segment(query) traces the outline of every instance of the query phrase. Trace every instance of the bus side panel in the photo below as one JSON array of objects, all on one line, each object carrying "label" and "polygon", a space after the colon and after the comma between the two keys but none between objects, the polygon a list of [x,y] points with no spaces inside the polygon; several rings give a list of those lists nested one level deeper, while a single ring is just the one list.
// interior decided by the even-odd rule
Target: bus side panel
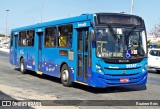
[{"label": "bus side panel", "polygon": [[[40,68],[43,73],[49,75],[60,78],[61,65],[65,63],[67,64],[70,71],[71,80],[72,82],[75,81],[76,77],[75,70],[76,72],[77,63],[76,65],[76,60],[77,56],[75,50],[76,52],[77,47],[76,43],[77,43],[76,39],[77,40],[75,36],[74,36],[76,31],[73,29],[72,43],[72,47],[70,48],[52,47],[44,47],[43,45],[42,52],[42,60],[40,67],[42,68]],[[72,53],[73,53],[73,59],[69,59],[69,54]]]},{"label": "bus side panel", "polygon": [[25,69],[35,71],[35,59],[36,55],[35,57],[35,51],[34,53],[35,49],[34,47],[19,47],[17,50],[17,66],[21,67],[20,66],[20,59],[23,58],[24,59]]},{"label": "bus side panel", "polygon": [[44,48],[42,51],[42,62],[40,62],[40,70],[45,74],[56,77],[59,77],[59,68],[60,66],[57,62],[56,57],[57,59],[57,51],[55,49],[57,48]]},{"label": "bus side panel", "polygon": [[65,48],[47,48],[43,49],[42,55],[41,70],[43,73],[49,75],[60,78],[60,68],[62,63],[66,63],[68,65],[70,70],[71,77],[72,81],[74,76],[73,75],[74,70],[73,69],[73,65],[75,65],[74,61],[72,61],[68,60],[68,56],[60,56],[59,52],[61,49],[65,51],[69,52],[70,51],[66,49],[66,50],[63,49]]}]

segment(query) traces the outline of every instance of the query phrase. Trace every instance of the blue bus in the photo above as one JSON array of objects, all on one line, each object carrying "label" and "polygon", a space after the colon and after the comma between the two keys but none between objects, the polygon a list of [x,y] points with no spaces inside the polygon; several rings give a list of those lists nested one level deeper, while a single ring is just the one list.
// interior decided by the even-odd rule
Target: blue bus
[{"label": "blue bus", "polygon": [[94,87],[106,87],[134,85],[139,85],[146,84],[148,71],[147,70],[147,48],[146,31],[144,21],[141,17],[133,15],[117,13],[96,13],[92,14],[83,14],[79,16],[47,22],[37,24],[18,28],[12,29],[11,33],[10,56],[10,63],[19,67],[21,72],[22,73],[26,73],[27,70],[35,71],[36,73],[41,75],[44,74],[60,78],[63,85],[66,86],[70,86],[74,83],[78,83]]}]

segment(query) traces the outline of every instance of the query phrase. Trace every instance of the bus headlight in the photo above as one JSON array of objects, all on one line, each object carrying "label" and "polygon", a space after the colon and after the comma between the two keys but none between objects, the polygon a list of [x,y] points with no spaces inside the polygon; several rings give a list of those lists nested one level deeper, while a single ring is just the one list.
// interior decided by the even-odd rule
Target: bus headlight
[{"label": "bus headlight", "polygon": [[102,73],[102,70],[101,69],[96,72]]},{"label": "bus headlight", "polygon": [[96,64],[96,70],[98,73],[102,73],[102,70],[100,66]]},{"label": "bus headlight", "polygon": [[101,67],[100,66],[96,64],[96,69],[100,69]]},{"label": "bus headlight", "polygon": [[143,74],[146,70],[147,72],[148,65],[146,63],[143,69],[142,68],[142,72]]},{"label": "bus headlight", "polygon": [[143,73],[146,71],[144,67],[142,70],[142,74]]}]

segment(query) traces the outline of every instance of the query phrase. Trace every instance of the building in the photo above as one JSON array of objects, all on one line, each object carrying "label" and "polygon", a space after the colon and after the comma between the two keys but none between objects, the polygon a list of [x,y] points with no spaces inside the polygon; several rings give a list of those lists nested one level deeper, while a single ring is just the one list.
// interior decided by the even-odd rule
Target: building
[{"label": "building", "polygon": [[8,48],[10,44],[10,36],[5,37],[5,35],[4,34],[0,34],[0,47]]}]

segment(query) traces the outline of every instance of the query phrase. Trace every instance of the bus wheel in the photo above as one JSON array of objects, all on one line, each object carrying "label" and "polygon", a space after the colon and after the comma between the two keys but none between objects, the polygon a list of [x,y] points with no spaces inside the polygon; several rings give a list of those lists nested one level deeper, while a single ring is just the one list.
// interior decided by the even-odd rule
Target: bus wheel
[{"label": "bus wheel", "polygon": [[24,64],[24,59],[22,58],[20,62],[20,70],[22,74],[26,73],[26,70]]},{"label": "bus wheel", "polygon": [[64,64],[61,69],[61,81],[63,85],[68,87],[72,86],[72,82],[71,82],[69,70],[67,65],[65,64]]}]

